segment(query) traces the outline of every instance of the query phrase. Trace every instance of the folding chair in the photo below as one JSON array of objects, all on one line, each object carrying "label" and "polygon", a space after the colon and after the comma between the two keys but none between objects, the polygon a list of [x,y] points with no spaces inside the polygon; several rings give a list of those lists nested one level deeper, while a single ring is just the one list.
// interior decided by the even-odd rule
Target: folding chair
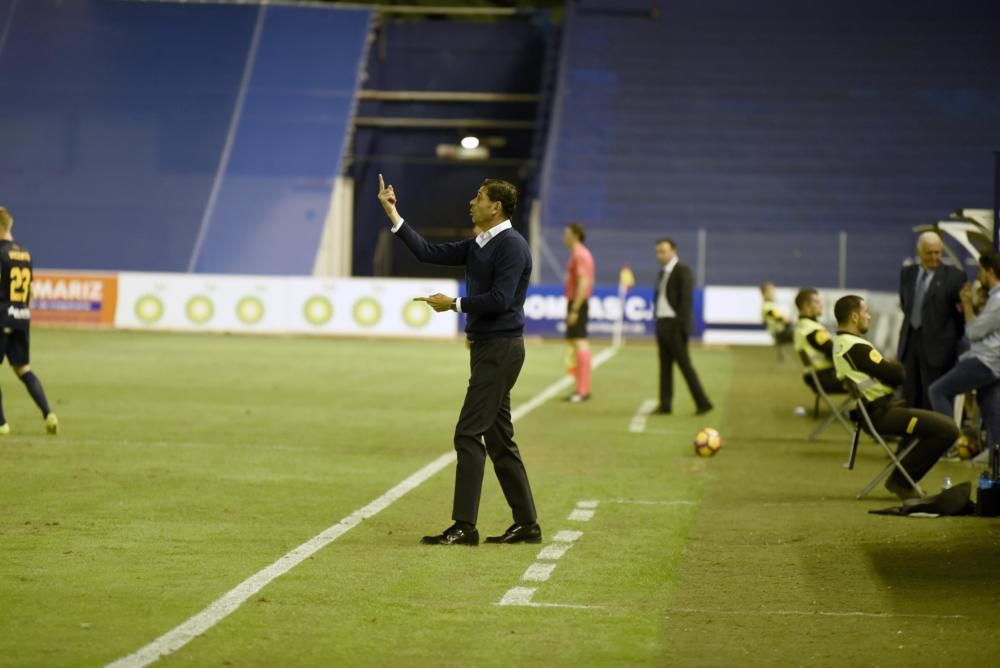
[{"label": "folding chair", "polygon": [[849,434],[853,433],[853,430],[845,418],[849,405],[854,401],[850,395],[837,406],[830,395],[825,391],[806,351],[800,350],[798,354],[801,362],[810,380],[815,396],[815,401],[813,413],[813,417],[818,419],[821,399],[829,408],[831,414],[807,436],[807,441],[812,441],[835,420],[840,423]]},{"label": "folding chair", "polygon": [[858,417],[847,464],[848,469],[853,470],[860,438],[860,434],[863,429],[883,448],[891,461],[855,498],[861,499],[868,495],[894,468],[898,469],[907,482],[921,498],[926,495],[900,463],[916,446],[919,442],[919,438],[914,438],[901,454],[897,456],[879,433],[875,430],[858,385],[846,378],[844,382],[851,397],[855,400]]}]

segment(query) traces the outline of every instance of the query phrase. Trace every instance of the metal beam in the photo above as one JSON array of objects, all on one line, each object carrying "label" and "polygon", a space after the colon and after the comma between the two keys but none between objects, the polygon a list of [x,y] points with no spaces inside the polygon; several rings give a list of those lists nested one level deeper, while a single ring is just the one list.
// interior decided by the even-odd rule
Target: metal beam
[{"label": "metal beam", "polygon": [[441,118],[384,117],[355,117],[354,122],[355,126],[392,128],[442,128],[465,129],[476,128],[522,130],[533,130],[536,126],[535,121],[529,121],[461,118],[457,119]]},{"label": "metal beam", "polygon": [[537,94],[501,93],[454,91],[395,91],[363,89],[358,92],[358,98],[364,100],[395,101],[469,102],[528,103],[536,103],[541,97]]},{"label": "metal beam", "polygon": [[527,15],[535,13],[537,10],[521,8],[483,7],[439,6],[393,5],[375,4],[374,9],[378,12],[385,14],[423,14],[467,16],[504,16]]}]

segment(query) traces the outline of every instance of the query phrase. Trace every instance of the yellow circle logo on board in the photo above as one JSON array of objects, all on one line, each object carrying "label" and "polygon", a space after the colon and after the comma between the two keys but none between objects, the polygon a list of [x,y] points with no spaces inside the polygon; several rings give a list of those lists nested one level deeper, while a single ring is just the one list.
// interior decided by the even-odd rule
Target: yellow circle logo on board
[{"label": "yellow circle logo on board", "polygon": [[320,326],[326,324],[332,319],[334,311],[332,303],[327,297],[320,295],[315,295],[306,301],[303,308],[304,317],[311,325]]},{"label": "yellow circle logo on board", "polygon": [[353,316],[355,321],[359,324],[365,327],[371,327],[377,324],[380,320],[382,316],[382,307],[375,299],[368,297],[363,297],[356,302],[353,309]]},{"label": "yellow circle logo on board", "polygon": [[203,295],[197,295],[189,299],[185,307],[185,312],[189,320],[196,324],[204,324],[211,320],[214,314],[214,305],[211,300]]},{"label": "yellow circle logo on board", "polygon": [[432,314],[432,310],[430,306],[424,302],[410,301],[403,308],[402,316],[405,323],[412,328],[419,329],[425,326],[429,323]]},{"label": "yellow circle logo on board", "polygon": [[155,295],[149,294],[141,296],[136,302],[134,308],[136,317],[142,322],[146,324],[153,324],[160,320],[164,312],[164,305],[161,299]]},{"label": "yellow circle logo on board", "polygon": [[254,296],[248,296],[243,298],[237,303],[236,312],[238,319],[245,324],[251,325],[259,323],[263,319],[265,311],[265,307],[262,301],[258,298]]}]

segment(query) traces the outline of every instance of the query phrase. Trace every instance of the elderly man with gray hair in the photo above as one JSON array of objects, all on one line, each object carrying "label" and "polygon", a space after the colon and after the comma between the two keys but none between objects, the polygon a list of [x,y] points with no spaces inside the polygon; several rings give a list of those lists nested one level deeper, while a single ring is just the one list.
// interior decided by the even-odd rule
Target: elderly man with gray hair
[{"label": "elderly man with gray hair", "polygon": [[943,242],[937,232],[929,231],[919,235],[917,246],[919,263],[903,267],[900,278],[900,302],[904,314],[897,354],[905,369],[905,380],[902,388],[904,400],[913,408],[931,409],[928,393],[929,386],[953,367],[957,358],[958,344],[964,333],[964,318],[962,314],[960,293],[968,278],[963,270],[942,263]]}]

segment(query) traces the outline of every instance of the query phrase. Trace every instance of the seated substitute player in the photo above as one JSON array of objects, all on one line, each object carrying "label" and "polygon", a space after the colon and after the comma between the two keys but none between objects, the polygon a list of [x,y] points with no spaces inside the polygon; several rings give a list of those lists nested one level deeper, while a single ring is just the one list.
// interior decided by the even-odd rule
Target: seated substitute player
[{"label": "seated substitute player", "polygon": [[[58,418],[50,409],[41,382],[29,367],[30,313],[29,306],[32,275],[32,262],[30,253],[14,241],[12,235],[13,218],[5,208],[0,207],[0,329],[0,363],[6,357],[44,416],[46,430],[53,435],[58,432]],[[3,415],[2,402],[0,398],[0,435],[10,434],[10,426]]]},{"label": "seated substitute player", "polygon": [[775,301],[775,287],[773,283],[767,282],[760,286],[763,301],[761,310],[762,320],[767,330],[772,336],[776,344],[780,345],[792,343],[794,338],[793,328],[788,318],[780,309]]},{"label": "seated substitute player", "polygon": [[[800,316],[794,334],[794,347],[797,352],[805,352],[826,394],[843,394],[847,392],[842,383],[837,378],[833,360],[834,347],[832,338],[825,326],[818,322],[823,310],[821,297],[815,288],[803,288],[797,294],[795,301]],[[807,385],[812,386],[812,376],[806,372],[803,378]]]},{"label": "seated substitute player", "polygon": [[[920,439],[918,445],[900,462],[915,483],[920,480],[959,437],[959,429],[952,420],[932,411],[908,408],[903,401],[894,398],[895,389],[904,383],[904,367],[899,362],[886,360],[862,335],[868,331],[871,319],[866,302],[856,295],[846,295],[835,303],[835,314],[839,329],[836,335],[834,361],[838,378],[851,380],[856,384],[876,430],[884,436],[912,437]],[[897,469],[887,479],[885,487],[901,499],[912,498],[917,495]]]}]

